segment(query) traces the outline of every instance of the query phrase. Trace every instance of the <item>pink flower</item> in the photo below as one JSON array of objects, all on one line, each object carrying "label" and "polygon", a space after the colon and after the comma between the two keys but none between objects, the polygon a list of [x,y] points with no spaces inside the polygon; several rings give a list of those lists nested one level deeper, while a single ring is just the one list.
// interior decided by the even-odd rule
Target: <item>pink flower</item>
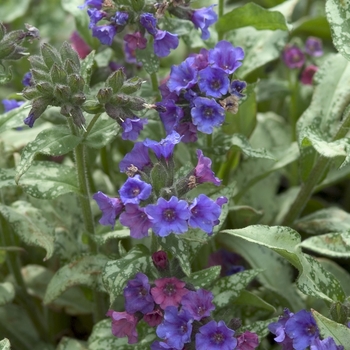
[{"label": "pink flower", "polygon": [[143,320],[151,327],[155,327],[159,325],[163,320],[163,314],[162,310],[158,309],[156,309],[144,315]]},{"label": "pink flower", "polygon": [[81,59],[83,59],[91,52],[91,48],[88,45],[79,34],[75,31],[74,31],[71,36],[70,38],[71,44],[73,48],[78,54]]},{"label": "pink flower", "polygon": [[312,85],[313,77],[316,72],[317,72],[318,68],[319,67],[312,65],[310,65],[306,67],[302,73],[300,80],[305,85]]},{"label": "pink flower", "polygon": [[160,305],[163,310],[168,306],[177,306],[181,303],[182,297],[188,293],[188,290],[184,288],[186,282],[183,282],[174,277],[170,278],[164,278],[156,280],[155,283],[156,287],[151,289],[151,293],[154,299],[155,303]]},{"label": "pink flower", "polygon": [[259,340],[257,334],[247,331],[237,337],[237,341],[238,341],[236,350],[254,350],[259,344]]},{"label": "pink flower", "polygon": [[117,312],[113,310],[109,310],[105,316],[111,317],[112,321],[112,334],[119,338],[128,337],[128,343],[133,344],[138,342],[138,337],[136,327],[138,320],[134,315],[131,315],[126,312]]}]

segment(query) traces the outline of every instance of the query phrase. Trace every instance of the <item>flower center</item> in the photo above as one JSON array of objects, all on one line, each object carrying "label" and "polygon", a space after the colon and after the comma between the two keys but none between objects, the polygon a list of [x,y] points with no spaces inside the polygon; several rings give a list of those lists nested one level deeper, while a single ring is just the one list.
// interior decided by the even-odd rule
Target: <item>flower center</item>
[{"label": "flower center", "polygon": [[222,333],[221,332],[217,332],[212,335],[211,340],[212,342],[219,345],[223,343],[225,339]]},{"label": "flower center", "polygon": [[186,324],[184,326],[183,324],[180,328],[180,331],[185,334],[187,332],[188,328]]},{"label": "flower center", "polygon": [[166,294],[168,296],[173,296],[176,292],[176,288],[174,284],[172,283],[167,283],[164,288],[163,290],[164,294]]},{"label": "flower center", "polygon": [[214,80],[211,84],[211,86],[212,88],[217,90],[218,89],[220,88],[221,84],[220,80]]},{"label": "flower center", "polygon": [[132,194],[134,197],[138,196],[140,192],[140,188],[136,187],[132,189]]},{"label": "flower center", "polygon": [[206,108],[204,111],[204,116],[209,119],[211,116],[212,118],[213,110],[212,108],[211,108]]},{"label": "flower center", "polygon": [[143,287],[141,287],[139,291],[139,296],[143,296],[147,295],[147,290]]},{"label": "flower center", "polygon": [[165,221],[168,221],[169,222],[174,220],[176,216],[174,210],[172,209],[167,209],[163,211],[163,219],[164,217]]}]

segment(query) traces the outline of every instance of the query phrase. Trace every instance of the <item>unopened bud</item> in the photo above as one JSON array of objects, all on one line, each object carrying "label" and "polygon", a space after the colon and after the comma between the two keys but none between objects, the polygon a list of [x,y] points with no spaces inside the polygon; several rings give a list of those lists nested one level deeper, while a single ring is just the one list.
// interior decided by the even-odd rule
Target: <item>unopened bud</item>
[{"label": "unopened bud", "polygon": [[169,261],[166,252],[161,250],[162,251],[158,251],[152,254],[152,261],[154,265],[159,271],[163,271],[169,268]]},{"label": "unopened bud", "polygon": [[123,85],[125,78],[126,78],[124,73],[123,70],[124,69],[118,69],[110,75],[107,79],[106,83],[106,87],[108,87],[112,88],[113,92],[113,93],[117,93]]},{"label": "unopened bud", "polygon": [[71,96],[71,91],[69,87],[65,85],[59,85],[61,84],[54,86],[54,97],[58,100],[62,102],[67,102],[70,100]]},{"label": "unopened bud", "polygon": [[238,104],[239,99],[238,97],[234,95],[230,95],[230,96],[226,98],[223,100],[219,101],[220,105],[227,111],[231,113],[236,114],[238,111],[239,102]]},{"label": "unopened bud", "polygon": [[113,94],[113,92],[112,88],[108,87],[104,87],[106,88],[102,88],[98,91],[97,96],[98,101],[102,104],[106,104],[111,98]]},{"label": "unopened bud", "polygon": [[50,70],[50,74],[52,82],[55,84],[67,84],[67,75],[65,71],[59,66],[55,63],[54,63],[51,68]]},{"label": "unopened bud", "polygon": [[124,82],[124,84],[120,90],[120,92],[127,94],[131,94],[137,91],[141,88],[142,82],[143,80],[139,78],[135,77],[134,78],[128,79],[128,80]]},{"label": "unopened bud", "polygon": [[349,306],[345,305],[340,302],[336,302],[332,304],[330,308],[330,314],[332,319],[338,323],[343,324],[345,324],[348,319],[350,316],[350,310]]}]

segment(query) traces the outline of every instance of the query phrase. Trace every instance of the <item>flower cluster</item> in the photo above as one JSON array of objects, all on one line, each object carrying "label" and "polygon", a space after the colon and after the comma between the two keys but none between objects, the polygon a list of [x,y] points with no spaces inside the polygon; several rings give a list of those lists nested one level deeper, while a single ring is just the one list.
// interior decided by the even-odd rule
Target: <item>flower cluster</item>
[{"label": "flower cluster", "polygon": [[[191,201],[179,199],[198,184],[206,182],[210,182],[217,186],[222,182],[216,177],[211,169],[211,160],[203,155],[202,150],[197,150],[198,163],[185,177],[174,181],[173,151],[176,144],[182,139],[175,131],[159,142],[147,139],[143,142],[136,142],[131,152],[127,154],[120,163],[120,170],[127,173],[129,177],[120,189],[118,198],[111,198],[100,191],[93,196],[103,214],[100,220],[101,224],[114,226],[116,218],[120,219],[121,224],[130,228],[131,238],[142,238],[147,236],[150,228],[159,236],[164,237],[172,233],[181,234],[187,231],[189,227],[201,229],[210,235],[214,226],[219,224],[219,220],[222,205],[228,202],[225,197],[220,197],[214,201],[202,193]],[[153,163],[149,154],[149,148],[153,151],[157,162]]]},{"label": "flower cluster", "polygon": [[[309,37],[306,41],[305,45],[304,50],[295,45],[287,45],[284,50],[283,55],[283,60],[287,67],[291,69],[298,69],[302,68],[305,64],[306,60],[306,55],[313,57],[319,57],[323,55],[322,42],[319,38]],[[308,64],[304,69],[302,73],[300,78],[301,82],[305,85],[312,85],[312,79],[318,68],[315,64]]]},{"label": "flower cluster", "polygon": [[[134,279],[128,281],[124,289],[125,307],[125,312],[108,311],[107,316],[112,318],[112,333],[117,337],[127,337],[130,344],[138,342],[136,326],[142,320],[152,327],[156,327],[156,334],[162,340],[153,342],[150,346],[152,350],[172,349],[177,350],[182,350],[188,345],[195,344],[195,349],[219,349],[234,350],[255,349],[259,344],[258,337],[255,333],[247,332],[235,337],[235,331],[227,327],[224,321],[217,322],[211,318],[211,313],[215,308],[213,301],[213,294],[209,291],[202,289],[196,289],[175,277],[167,277],[156,279],[152,284],[144,273],[137,273]],[[152,258],[157,268],[163,268],[163,264],[159,267],[157,255],[166,256],[166,252],[160,251],[153,254]]]},{"label": "flower cluster", "polygon": [[[179,7],[172,2],[160,4],[153,9],[155,13],[143,12],[143,5],[135,2],[130,6],[121,5],[111,2],[107,4],[100,0],[86,0],[84,4],[80,8],[88,7],[87,12],[90,18],[90,22],[89,27],[92,31],[92,35],[97,38],[103,44],[111,46],[117,33],[122,32],[128,24],[136,26],[137,31],[132,34],[128,34],[124,36],[124,48],[126,59],[129,63],[136,63],[135,52],[136,48],[142,50],[146,48],[147,42],[145,35],[147,31],[152,37],[154,53],[159,57],[164,57],[169,55],[171,49],[177,48],[179,41],[177,35],[161,29],[157,27],[158,18],[162,17],[166,10],[173,15],[182,19],[184,18],[192,21],[194,25],[197,29],[201,29],[203,39],[207,39],[211,36],[207,28],[217,21],[217,16],[213,9],[213,6],[196,10],[189,9],[189,4]],[[99,21],[104,21],[104,24],[98,25]]]},{"label": "flower cluster", "polygon": [[277,336],[273,339],[282,345],[284,350],[305,350],[308,346],[312,350],[344,350],[343,346],[338,346],[331,337],[321,340],[318,327],[311,313],[305,310],[302,310],[294,314],[287,309],[284,310],[284,315],[280,317],[278,321],[270,324],[267,328]]},{"label": "flower cluster", "polygon": [[161,111],[159,113],[165,129],[168,134],[175,130],[182,136],[182,142],[193,142],[197,140],[197,130],[209,134],[213,133],[214,128],[222,125],[225,119],[225,111],[236,113],[238,106],[238,100],[244,96],[242,92],[246,86],[245,82],[232,79],[232,74],[241,66],[244,55],[243,48],[235,47],[227,41],[220,41],[212,50],[203,49],[197,54],[190,56],[178,66],[172,66],[170,76],[167,82],[160,86],[160,89],[163,99],[158,105]]}]

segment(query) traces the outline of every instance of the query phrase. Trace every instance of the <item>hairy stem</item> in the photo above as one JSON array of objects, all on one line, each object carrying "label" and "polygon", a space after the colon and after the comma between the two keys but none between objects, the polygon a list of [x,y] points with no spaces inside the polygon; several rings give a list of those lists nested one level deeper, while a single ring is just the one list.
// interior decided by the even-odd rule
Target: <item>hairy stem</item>
[{"label": "hairy stem", "polygon": [[160,101],[161,100],[161,96],[159,90],[159,86],[157,74],[154,72],[155,73],[151,73],[150,75],[152,87],[152,89],[155,95],[156,99],[156,101]]}]

